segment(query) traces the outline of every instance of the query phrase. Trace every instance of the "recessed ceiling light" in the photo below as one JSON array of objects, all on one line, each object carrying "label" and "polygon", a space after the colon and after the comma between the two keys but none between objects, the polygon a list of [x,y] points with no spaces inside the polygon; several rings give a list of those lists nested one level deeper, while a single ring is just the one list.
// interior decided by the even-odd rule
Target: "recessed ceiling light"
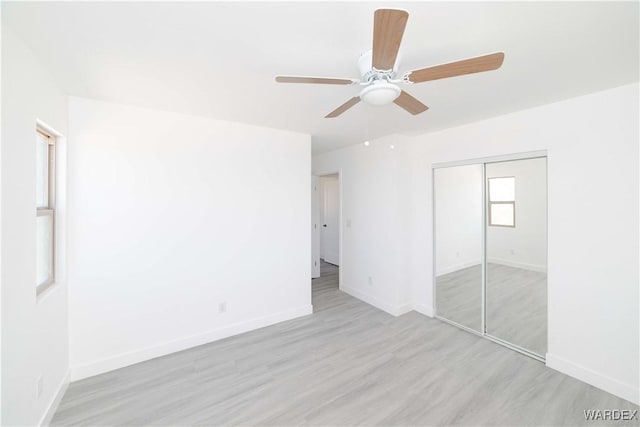
[{"label": "recessed ceiling light", "polygon": [[369,146],[370,144],[370,142],[369,141],[365,141],[364,144],[365,146]]},{"label": "recessed ceiling light", "polygon": [[396,147],[394,145],[390,145],[390,149],[394,149]]}]

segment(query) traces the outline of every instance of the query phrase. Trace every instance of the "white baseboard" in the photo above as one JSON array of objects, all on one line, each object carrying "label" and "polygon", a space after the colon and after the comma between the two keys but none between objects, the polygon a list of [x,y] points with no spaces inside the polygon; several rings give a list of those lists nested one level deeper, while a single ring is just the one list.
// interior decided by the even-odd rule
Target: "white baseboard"
[{"label": "white baseboard", "polygon": [[339,253],[337,252],[325,252],[321,258],[326,262],[334,265],[339,266]]},{"label": "white baseboard", "polygon": [[376,297],[355,289],[344,286],[341,286],[340,290],[375,307],[396,317],[409,312],[413,309],[411,304],[408,303],[395,306]]},{"label": "white baseboard", "polygon": [[399,316],[410,312],[413,311],[413,307],[410,303],[406,303],[398,306],[393,310],[395,314],[391,313],[395,316]]},{"label": "white baseboard", "polygon": [[430,306],[423,304],[414,304],[413,306],[413,310],[426,316],[433,318],[434,316],[434,311],[432,306]]},{"label": "white baseboard", "polygon": [[251,331],[292,319],[308,315],[313,313],[313,305],[307,305],[270,315],[241,322],[206,332],[144,348],[85,364],[71,367],[71,380],[74,381],[86,378],[134,364],[208,343],[232,336]]},{"label": "white baseboard", "polygon": [[533,271],[542,272],[547,272],[546,266],[542,265],[537,265],[531,264],[510,260],[499,258],[487,258],[487,263],[498,264],[516,268]]},{"label": "white baseboard", "polygon": [[618,380],[602,374],[547,352],[546,357],[546,365],[551,368],[565,374],[629,401],[640,406],[640,390],[630,384],[624,383]]},{"label": "white baseboard", "polygon": [[67,371],[58,387],[56,392],[53,397],[45,413],[40,421],[39,426],[49,426],[56,411],[67,389],[70,382],[70,373],[71,372]]},{"label": "white baseboard", "polygon": [[436,277],[440,276],[460,270],[477,265],[483,264],[481,259],[474,259],[457,264],[441,268],[438,269],[436,273]]}]

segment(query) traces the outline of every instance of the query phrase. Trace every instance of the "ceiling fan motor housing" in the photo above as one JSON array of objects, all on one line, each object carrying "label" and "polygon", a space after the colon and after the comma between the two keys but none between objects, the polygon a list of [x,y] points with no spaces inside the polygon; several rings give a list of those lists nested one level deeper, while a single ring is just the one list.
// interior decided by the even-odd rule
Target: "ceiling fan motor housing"
[{"label": "ceiling fan motor housing", "polygon": [[360,55],[358,59],[358,68],[363,82],[370,81],[376,79],[381,79],[392,78],[395,76],[400,59],[400,55],[398,54],[393,70],[377,70],[373,68],[372,61],[372,50],[369,50]]},{"label": "ceiling fan motor housing", "polygon": [[[373,68],[372,63],[372,51],[370,50],[361,55],[358,60],[358,66],[362,79],[362,84],[367,84],[360,93],[360,99],[368,104],[375,106],[381,106],[386,105],[394,101],[401,94],[401,89],[396,85],[388,81],[395,76],[395,65],[393,70],[386,70],[380,71]],[[399,61],[396,60],[396,67]]]}]

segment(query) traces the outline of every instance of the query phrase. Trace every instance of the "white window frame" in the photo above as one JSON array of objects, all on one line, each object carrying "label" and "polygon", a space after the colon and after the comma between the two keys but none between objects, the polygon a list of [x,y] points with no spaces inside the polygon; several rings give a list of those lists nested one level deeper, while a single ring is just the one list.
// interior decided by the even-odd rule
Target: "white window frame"
[{"label": "white window frame", "polygon": [[[501,227],[516,228],[516,219],[515,196],[515,176],[500,176],[498,177],[493,177],[487,178],[487,184],[488,206],[488,226],[497,227]],[[514,199],[511,201],[492,201],[491,196],[490,187],[491,189],[490,181],[493,179],[504,179],[506,178],[513,179],[514,187]],[[494,224],[492,220],[492,206],[497,204],[508,205],[512,205],[512,213],[513,211],[512,221],[513,225]]]},{"label": "white window frame", "polygon": [[48,142],[48,149],[47,156],[48,156],[46,176],[47,180],[45,187],[47,204],[44,206],[36,206],[36,217],[47,216],[51,216],[51,251],[50,268],[51,274],[49,278],[41,283],[36,283],[36,295],[39,295],[55,283],[55,260],[56,256],[55,245],[55,165],[55,137],[50,133],[45,131],[37,126],[36,131],[36,135],[46,139]]}]

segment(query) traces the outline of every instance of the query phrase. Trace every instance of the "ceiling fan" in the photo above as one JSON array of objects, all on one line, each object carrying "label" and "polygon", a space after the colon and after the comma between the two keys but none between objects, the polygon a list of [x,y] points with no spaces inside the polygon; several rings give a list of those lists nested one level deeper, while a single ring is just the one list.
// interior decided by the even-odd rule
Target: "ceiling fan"
[{"label": "ceiling fan", "polygon": [[379,106],[394,103],[414,115],[424,112],[429,107],[398,87],[399,83],[411,84],[498,69],[503,63],[504,53],[500,52],[407,72],[400,78],[396,78],[398,52],[409,15],[407,11],[394,9],[377,9],[374,14],[373,49],[361,55],[358,61],[361,79],[290,76],[276,76],[276,83],[302,83],[340,85],[358,84],[365,87],[358,94],[328,114],[326,118],[337,117],[361,101],[371,105]]}]

